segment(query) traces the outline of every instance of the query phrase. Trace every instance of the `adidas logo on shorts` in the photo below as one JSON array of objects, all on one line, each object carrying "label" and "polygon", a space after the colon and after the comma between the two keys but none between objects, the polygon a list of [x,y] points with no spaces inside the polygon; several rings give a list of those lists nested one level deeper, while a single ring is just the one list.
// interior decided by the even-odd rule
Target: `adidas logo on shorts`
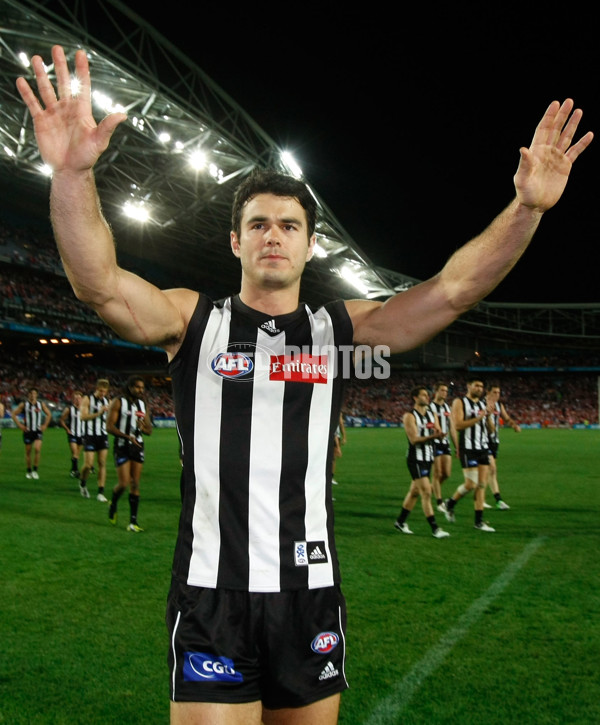
[{"label": "adidas logo on shorts", "polygon": [[327,559],[326,555],[322,552],[319,546],[317,545],[311,552],[309,555],[310,560],[314,561],[323,560],[327,560]]},{"label": "adidas logo on shorts", "polygon": [[327,680],[328,679],[339,676],[339,670],[335,668],[331,661],[328,661],[327,664],[319,676],[319,681]]}]

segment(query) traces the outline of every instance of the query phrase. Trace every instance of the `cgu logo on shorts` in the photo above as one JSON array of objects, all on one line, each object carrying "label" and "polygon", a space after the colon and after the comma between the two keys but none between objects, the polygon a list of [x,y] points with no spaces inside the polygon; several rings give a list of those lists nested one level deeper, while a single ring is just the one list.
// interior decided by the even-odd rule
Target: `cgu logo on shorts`
[{"label": "cgu logo on shorts", "polygon": [[222,352],[212,359],[211,364],[211,369],[219,376],[229,379],[242,377],[249,374],[253,370],[254,366],[253,360],[249,355],[239,352]]},{"label": "cgu logo on shorts", "polygon": [[339,637],[334,631],[320,632],[313,640],[311,644],[311,649],[318,654],[328,654],[339,644]]},{"label": "cgu logo on shorts", "polygon": [[191,682],[213,681],[228,682],[243,682],[243,677],[241,673],[236,671],[232,660],[225,657],[217,657],[210,654],[195,652],[184,652],[183,676],[184,681]]},{"label": "cgu logo on shorts", "polygon": [[327,383],[328,375],[328,359],[327,355],[312,355],[307,353],[303,353],[298,355],[271,355],[270,362],[269,379],[279,381],[307,382],[308,383]]}]

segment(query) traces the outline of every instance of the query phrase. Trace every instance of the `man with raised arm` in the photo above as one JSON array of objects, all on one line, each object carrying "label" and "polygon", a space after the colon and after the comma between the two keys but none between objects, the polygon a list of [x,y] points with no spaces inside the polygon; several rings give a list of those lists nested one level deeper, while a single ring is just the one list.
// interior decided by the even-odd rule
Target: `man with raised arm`
[{"label": "man with raised arm", "polygon": [[487,295],[505,277],[527,247],[543,215],[562,196],[573,162],[592,140],[591,132],[572,142],[582,114],[570,101],[550,103],[528,148],[523,148],[515,180],[516,197],[485,230],[455,253],[434,277],[386,301],[335,301],[315,311],[299,303],[300,278],[315,245],[316,203],[303,182],[269,171],[252,174],[237,189],[232,212],[231,250],[241,261],[240,294],[214,303],[199,291],[184,289],[161,290],[117,265],[113,238],[101,211],[92,169],[126,115],[115,112],[97,124],[91,113],[90,75],[85,51],[75,52],[75,70],[80,84],[77,96],[71,94],[71,76],[62,47],[52,48],[57,89],[53,87],[39,55],[31,58],[40,100],[22,77],[17,87],[32,116],[42,158],[53,170],[50,200],[52,224],[64,267],[76,296],[95,310],[121,337],[138,344],[163,346],[169,361],[182,446],[182,507],[167,614],[170,637],[171,722],[330,725],[337,722],[340,694],[345,688],[345,607],[334,540],[331,495],[331,447],[340,412],[343,382],[331,371],[342,368],[342,349],[354,343],[389,346],[391,352],[403,352],[424,343]]}]

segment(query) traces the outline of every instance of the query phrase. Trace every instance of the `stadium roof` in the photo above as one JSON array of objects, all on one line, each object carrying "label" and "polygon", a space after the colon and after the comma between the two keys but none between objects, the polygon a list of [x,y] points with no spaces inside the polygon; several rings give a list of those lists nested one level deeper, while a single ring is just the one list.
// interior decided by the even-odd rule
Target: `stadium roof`
[{"label": "stadium roof", "polygon": [[[52,45],[63,44],[71,62],[76,49],[84,47],[90,56],[94,110],[99,119],[112,109],[126,110],[129,119],[118,128],[110,147],[97,164],[96,176],[104,211],[114,231],[120,257],[128,268],[141,272],[161,286],[190,286],[216,297],[238,291],[240,275],[239,262],[229,250],[230,209],[234,186],[255,167],[272,167],[301,175],[294,162],[253,120],[190,59],[119,0],[71,3],[0,0],[0,187],[5,207],[9,203],[33,217],[46,218],[49,180],[37,150],[30,117],[14,85],[18,76],[33,77],[28,60],[37,53],[50,63]],[[348,233],[306,178],[320,210],[317,227],[319,252],[304,272],[302,299],[317,304],[335,297],[384,299],[419,282],[413,277],[375,266]],[[451,328],[475,336],[492,332],[511,338],[525,334],[558,340],[595,339],[600,338],[600,305],[535,305],[495,304],[483,302]],[[90,28],[104,27],[103,38],[95,37]]]}]

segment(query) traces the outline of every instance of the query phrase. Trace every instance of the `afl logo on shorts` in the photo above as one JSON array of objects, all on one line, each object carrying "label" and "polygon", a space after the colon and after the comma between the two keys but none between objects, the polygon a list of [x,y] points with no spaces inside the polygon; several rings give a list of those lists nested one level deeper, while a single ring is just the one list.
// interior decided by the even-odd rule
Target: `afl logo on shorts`
[{"label": "afl logo on shorts", "polygon": [[250,356],[239,352],[221,352],[211,361],[211,368],[213,372],[222,377],[228,379],[233,379],[242,377],[247,375],[253,370],[254,364]]},{"label": "afl logo on shorts", "polygon": [[339,636],[334,632],[329,631],[319,633],[313,640],[311,644],[311,649],[318,654],[326,654],[332,651],[339,644]]}]

